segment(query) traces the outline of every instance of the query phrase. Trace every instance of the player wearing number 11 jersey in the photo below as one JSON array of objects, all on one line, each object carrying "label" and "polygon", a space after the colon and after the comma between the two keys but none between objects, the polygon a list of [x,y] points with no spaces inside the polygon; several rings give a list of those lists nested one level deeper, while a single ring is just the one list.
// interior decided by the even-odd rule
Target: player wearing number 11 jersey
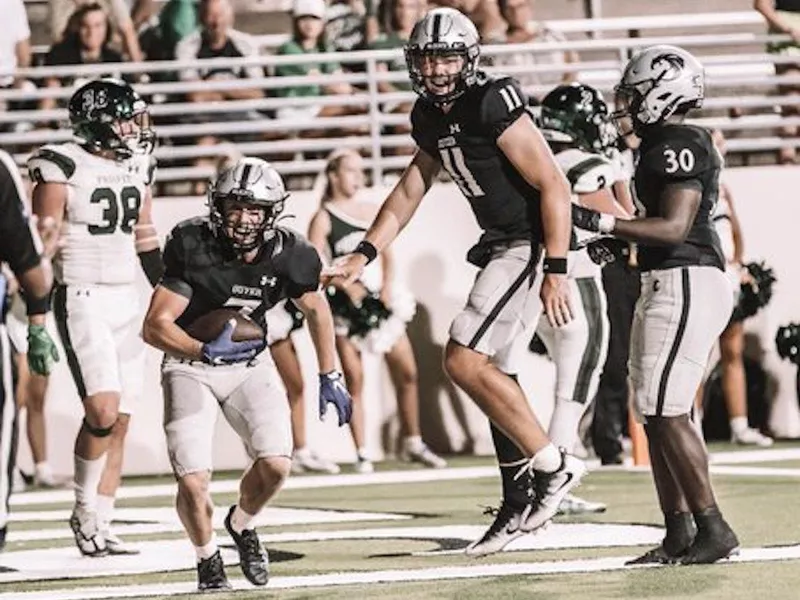
[{"label": "player wearing number 11 jersey", "polygon": [[68,107],[75,142],[45,145],[32,155],[28,164],[34,186],[33,206],[48,254],[53,257],[55,275],[54,314],[75,384],[84,406],[85,415],[75,443],[75,507],[69,522],[79,549],[85,556],[133,552],[108,530],[122,463],[122,450],[132,405],[141,394],[145,350],[139,335],[141,314],[136,286],[137,256],[151,284],[157,283],[163,271],[157,236],[151,217],[152,151],[155,139],[146,104],[130,86],[118,80],[102,79],[87,83],[74,93]]}]

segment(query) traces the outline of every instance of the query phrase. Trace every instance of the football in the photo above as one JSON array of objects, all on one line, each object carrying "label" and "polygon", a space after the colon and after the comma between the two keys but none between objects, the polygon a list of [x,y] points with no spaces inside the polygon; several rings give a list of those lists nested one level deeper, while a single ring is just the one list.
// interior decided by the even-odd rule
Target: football
[{"label": "football", "polygon": [[263,339],[265,335],[264,331],[254,320],[232,308],[219,308],[199,317],[186,328],[186,332],[194,338],[204,343],[212,341],[218,337],[227,322],[231,319],[235,319],[236,323],[232,337],[233,341],[245,341]]}]

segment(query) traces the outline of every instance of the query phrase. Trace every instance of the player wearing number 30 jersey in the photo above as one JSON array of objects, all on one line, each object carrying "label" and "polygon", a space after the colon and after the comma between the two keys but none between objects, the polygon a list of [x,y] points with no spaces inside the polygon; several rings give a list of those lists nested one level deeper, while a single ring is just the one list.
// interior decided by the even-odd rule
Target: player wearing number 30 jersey
[{"label": "player wearing number 30 jersey", "polygon": [[[155,142],[145,101],[125,82],[109,79],[88,82],[74,93],[68,106],[75,142],[42,146],[29,160],[29,172],[34,183],[33,206],[48,254],[53,257],[55,276],[54,313],[76,387],[84,404],[85,416],[75,445],[75,506],[70,522],[80,552],[91,557],[108,553],[132,553],[107,530],[122,463],[122,447],[132,404],[142,393],[142,372],[144,365],[144,347],[139,335],[141,314],[135,282],[137,256],[151,284],[156,284],[163,270],[156,232],[151,219],[152,150]],[[103,469],[108,453],[108,468]]]}]

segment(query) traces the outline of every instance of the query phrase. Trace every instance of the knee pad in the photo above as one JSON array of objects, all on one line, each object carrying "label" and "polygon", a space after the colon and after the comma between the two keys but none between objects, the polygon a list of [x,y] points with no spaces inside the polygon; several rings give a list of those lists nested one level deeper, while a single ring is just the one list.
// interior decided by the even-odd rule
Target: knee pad
[{"label": "knee pad", "polygon": [[104,438],[109,436],[112,432],[113,428],[113,424],[110,426],[105,428],[92,426],[84,417],[83,424],[87,431],[92,435],[99,438]]}]

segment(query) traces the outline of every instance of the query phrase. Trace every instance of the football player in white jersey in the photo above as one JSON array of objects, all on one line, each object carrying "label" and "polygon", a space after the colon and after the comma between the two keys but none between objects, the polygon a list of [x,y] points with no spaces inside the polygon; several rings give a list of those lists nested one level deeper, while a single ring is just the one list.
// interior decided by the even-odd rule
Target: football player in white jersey
[{"label": "football player in white jersey", "polygon": [[[546,318],[540,318],[537,331],[556,367],[555,405],[549,428],[549,435],[554,444],[572,453],[578,440],[579,422],[595,395],[608,347],[609,331],[605,296],[601,276],[601,265],[590,257],[587,247],[593,235],[582,231],[576,231],[569,257],[568,280],[573,296],[573,321],[555,329]],[[624,217],[628,214],[615,201],[612,190],[619,172],[605,154],[606,149],[613,145],[617,137],[607,106],[600,93],[591,86],[578,83],[558,86],[544,97],[538,111],[539,127],[570,184],[573,195],[573,202]],[[558,511],[571,514],[604,511],[605,505],[566,495]]]},{"label": "football player in white jersey", "polygon": [[84,555],[97,556],[109,553],[130,553],[108,530],[114,497],[121,478],[122,449],[132,404],[142,393],[144,346],[139,334],[141,314],[135,282],[138,261],[152,285],[160,279],[163,269],[157,236],[151,217],[151,183],[154,167],[151,155],[155,140],[146,103],[128,84],[111,78],[88,82],[74,93],[69,104],[69,115],[75,142],[45,145],[32,155],[28,164],[33,186],[33,208],[45,240],[51,240],[45,251],[54,258],[55,281],[54,302],[56,320],[76,387],[83,402],[85,415],[75,443],[75,505],[70,521],[78,548]]}]

